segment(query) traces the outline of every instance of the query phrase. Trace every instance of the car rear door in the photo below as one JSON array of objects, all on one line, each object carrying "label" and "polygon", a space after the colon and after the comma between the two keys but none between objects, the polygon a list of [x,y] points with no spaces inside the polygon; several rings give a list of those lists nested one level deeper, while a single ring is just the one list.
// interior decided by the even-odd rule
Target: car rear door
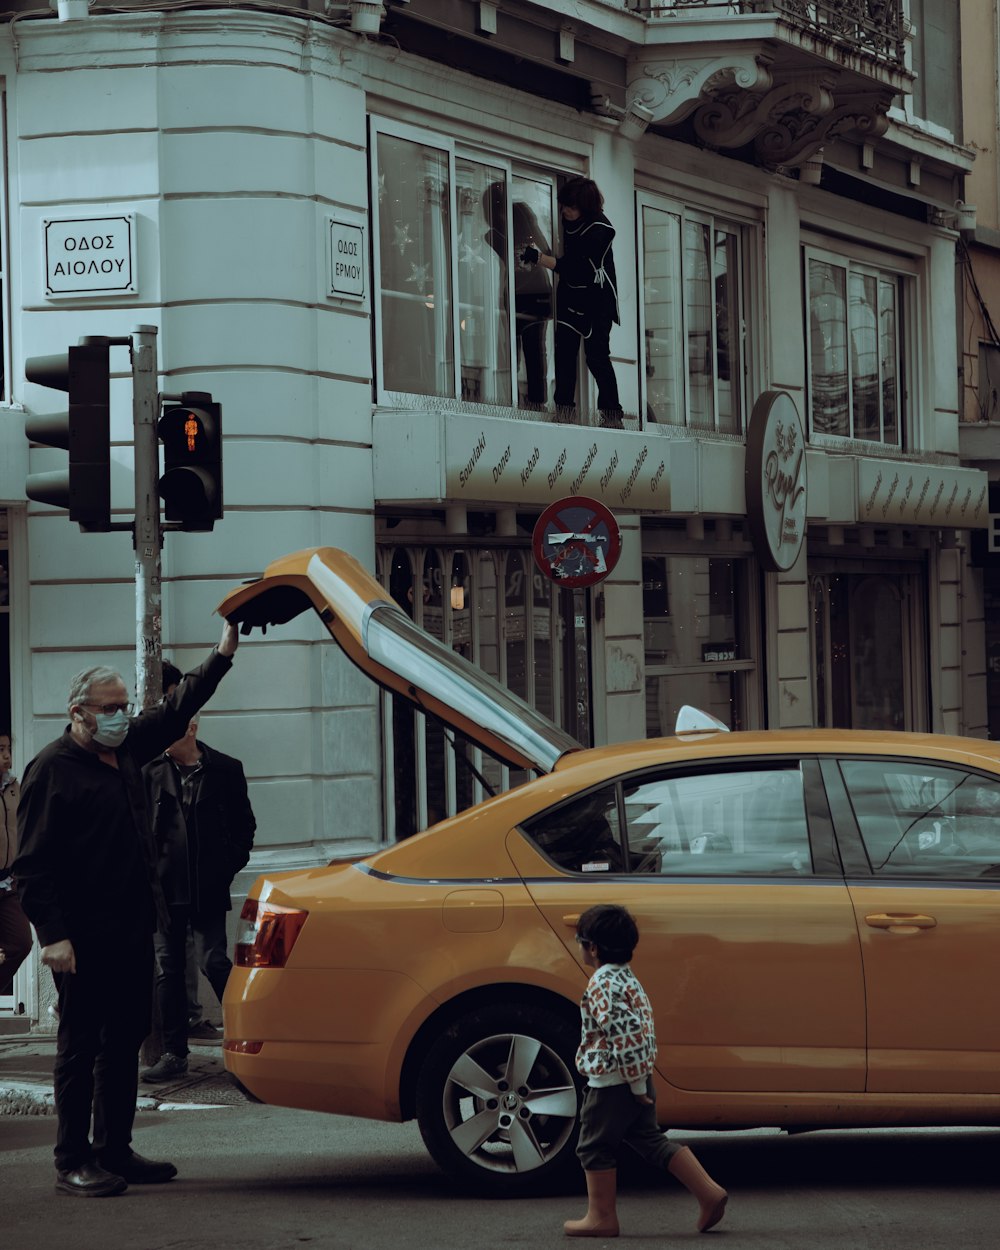
[{"label": "car rear door", "polygon": [[[745,764],[732,760],[662,769],[620,779],[551,809],[511,834],[507,844],[534,900],[554,930],[579,959],[574,940],[576,916],[597,903],[625,904],[637,919],[641,937],[633,965],[651,996],[656,1020],[660,1073],[673,1087],[694,1091],[863,1091],[865,1071],[865,1018],[860,949],[852,906],[839,866],[817,762],[785,758]],[[560,870],[538,876],[536,847]]]},{"label": "car rear door", "polygon": [[934,1094],[1000,1093],[1000,999],[995,990],[1000,962],[1000,779],[959,766],[925,759],[844,758],[822,762],[861,943],[868,1023],[868,1092]]}]

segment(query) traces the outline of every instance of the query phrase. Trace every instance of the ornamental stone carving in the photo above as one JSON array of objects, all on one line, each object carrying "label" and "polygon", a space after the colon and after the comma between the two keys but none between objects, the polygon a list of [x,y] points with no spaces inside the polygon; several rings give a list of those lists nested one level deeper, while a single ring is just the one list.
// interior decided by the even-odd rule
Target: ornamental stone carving
[{"label": "ornamental stone carving", "polygon": [[652,112],[652,123],[668,129],[689,119],[699,141],[715,149],[737,149],[753,143],[760,164],[770,167],[799,165],[811,158],[832,138],[852,134],[869,141],[882,135],[888,127],[887,113],[894,95],[891,87],[861,83],[856,75],[849,76],[834,66],[792,73],[775,67],[774,57],[759,47],[753,52],[730,51],[711,57],[702,55],[668,60],[637,59],[631,67],[626,99]]},{"label": "ornamental stone carving", "polygon": [[720,56],[662,61],[645,61],[633,67],[634,77],[630,77],[627,95],[629,104],[637,103],[653,113],[653,123],[672,125],[680,123],[717,90],[726,87],[734,87],[742,91],[765,90],[772,84],[766,57],[759,55],[728,53]]}]

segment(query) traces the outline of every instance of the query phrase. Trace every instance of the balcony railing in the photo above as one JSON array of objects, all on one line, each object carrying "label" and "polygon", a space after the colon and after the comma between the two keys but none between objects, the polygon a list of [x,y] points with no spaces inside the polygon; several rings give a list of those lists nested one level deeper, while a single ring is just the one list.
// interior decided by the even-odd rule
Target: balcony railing
[{"label": "balcony railing", "polygon": [[890,62],[900,67],[904,66],[906,26],[903,14],[903,0],[651,0],[639,0],[629,6],[635,11],[657,19],[677,19],[696,16],[734,16],[776,14],[790,23],[847,49],[862,52]]}]

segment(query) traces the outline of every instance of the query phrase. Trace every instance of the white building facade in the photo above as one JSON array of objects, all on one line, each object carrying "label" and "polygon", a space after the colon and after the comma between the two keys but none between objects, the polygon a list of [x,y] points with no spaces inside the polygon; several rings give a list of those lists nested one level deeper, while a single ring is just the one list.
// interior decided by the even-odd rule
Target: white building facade
[{"label": "white building facade", "polygon": [[[987,524],[986,475],[959,463],[954,204],[972,160],[952,130],[919,112],[920,19],[933,3],[863,5],[847,20],[838,4],[671,3],[641,12],[598,1],[413,3],[272,9],[137,7],[64,21],[30,14],[8,23],[0,54],[4,85],[3,392],[0,475],[8,585],[4,614],[16,772],[61,729],[70,675],[98,659],[134,673],[134,558],[128,534],[81,535],[63,514],[25,501],[24,415],[54,407],[54,394],[25,382],[24,361],[91,336],[156,326],[161,391],[209,390],[225,411],[225,516],[211,534],[167,534],[163,552],[163,653],[182,667],[196,663],[218,637],[214,607],[227,589],[291,550],[325,544],[350,550],[428,627],[589,744],[669,733],[681,703],[702,705],[736,728],[824,725],[986,733],[981,589],[966,557],[968,533]],[[316,620],[302,618],[245,644],[202,724],[205,739],[244,760],[260,831],[250,871],[317,863],[406,836],[517,778],[379,693],[344,660]],[[596,179],[614,227],[621,319],[611,346],[626,416],[620,429],[602,425],[585,375],[575,421],[555,420],[550,293],[516,261],[526,233],[544,247],[558,244],[557,189],[576,173]],[[542,576],[532,557],[531,530],[546,505],[573,495],[600,500],[617,516],[623,555],[608,580],[589,590],[565,591]],[[799,418],[771,430],[770,453],[802,509],[790,559],[781,476],[755,505],[746,491],[747,435],[759,397],[777,390]],[[112,503],[116,521],[132,516],[132,418],[127,351],[112,348]],[[8,1010],[38,1017],[36,974],[27,967]],[[31,470],[58,466],[58,453],[34,448]],[[781,515],[773,551],[762,534]]]}]

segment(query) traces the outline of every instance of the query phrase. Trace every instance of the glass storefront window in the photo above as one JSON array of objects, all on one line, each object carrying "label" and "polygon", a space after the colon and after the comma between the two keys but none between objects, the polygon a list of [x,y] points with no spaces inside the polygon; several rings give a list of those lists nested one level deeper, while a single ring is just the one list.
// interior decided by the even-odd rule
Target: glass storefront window
[{"label": "glass storefront window", "polygon": [[745,694],[747,675],[754,667],[746,624],[746,561],[736,558],[651,554],[643,557],[643,603],[646,680],[646,732],[649,737],[672,735],[679,708],[688,703],[717,717],[733,730],[746,727],[747,712]]}]

